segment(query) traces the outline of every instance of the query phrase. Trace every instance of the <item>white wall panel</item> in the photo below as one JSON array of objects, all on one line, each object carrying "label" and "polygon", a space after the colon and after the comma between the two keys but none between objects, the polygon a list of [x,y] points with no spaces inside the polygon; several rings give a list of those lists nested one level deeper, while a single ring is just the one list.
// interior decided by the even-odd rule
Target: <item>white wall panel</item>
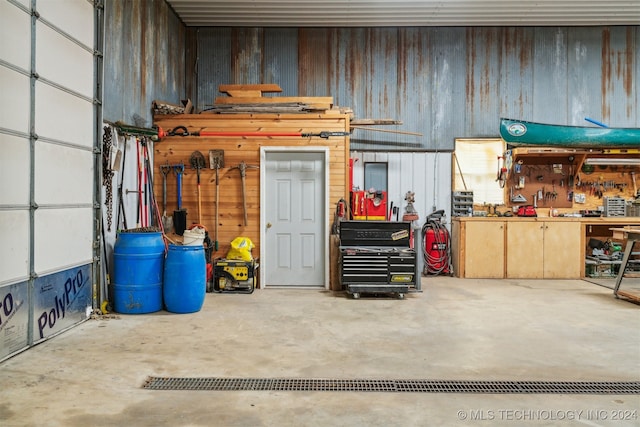
[{"label": "white wall panel", "polygon": [[[92,203],[93,197],[93,161],[91,152],[59,145],[44,143],[36,144],[35,157],[36,174],[35,179],[35,199],[37,204],[69,204]],[[90,233],[91,229],[86,231]]]},{"label": "white wall panel", "polygon": [[418,223],[422,225],[425,221],[427,216],[435,210],[444,209],[450,219],[451,197],[451,153],[419,152],[351,152],[351,158],[355,159],[353,181],[354,186],[364,190],[364,162],[386,162],[388,169],[388,192],[387,209],[391,202],[400,209],[399,218],[402,219],[407,203],[404,199],[407,192],[411,191],[415,193],[415,199],[414,208],[418,211],[419,217]]},{"label": "white wall panel", "polygon": [[0,1],[0,14],[3,18],[0,27],[0,58],[5,61],[26,70],[30,70],[30,27],[30,16],[22,10],[6,1]]},{"label": "white wall panel", "polygon": [[28,211],[7,210],[9,211],[0,211],[0,236],[2,236],[2,244],[0,244],[0,283],[16,282],[28,278],[29,272],[29,215]]},{"label": "white wall panel", "polygon": [[93,7],[90,1],[84,0],[39,0],[37,4],[37,8],[41,17],[67,33],[87,46],[93,46],[93,41],[94,35],[93,30],[94,26]]},{"label": "white wall panel", "polygon": [[30,89],[29,78],[24,75],[5,67],[0,66],[0,127],[22,132],[27,134],[29,130],[29,109]]},{"label": "white wall panel", "polygon": [[87,147],[93,147],[93,124],[94,120],[93,105],[89,102],[45,84],[37,82],[36,87],[36,133],[42,137],[46,137],[68,142]]},{"label": "white wall panel", "polygon": [[[37,71],[40,76],[80,93],[89,98],[93,98],[93,54],[81,47],[45,25],[38,22],[36,36],[37,43],[36,56]],[[63,62],[59,58],[64,58]]]},{"label": "white wall panel", "polygon": [[28,205],[29,201],[29,143],[28,139],[0,133],[0,205]]},{"label": "white wall panel", "polygon": [[37,243],[35,246],[34,263],[35,270],[39,275],[48,272],[64,270],[70,266],[74,266],[92,262],[92,227],[93,209],[89,208],[81,209],[38,209],[35,214],[35,239]]}]

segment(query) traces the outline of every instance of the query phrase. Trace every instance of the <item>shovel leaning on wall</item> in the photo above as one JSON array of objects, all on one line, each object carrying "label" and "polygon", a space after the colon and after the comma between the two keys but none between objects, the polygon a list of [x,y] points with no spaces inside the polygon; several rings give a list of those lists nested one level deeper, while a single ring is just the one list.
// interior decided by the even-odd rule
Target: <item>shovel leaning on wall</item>
[{"label": "shovel leaning on wall", "polygon": [[177,185],[177,208],[173,214],[173,220],[175,232],[178,235],[183,235],[186,228],[187,211],[184,209],[182,209],[182,176],[184,172],[184,164],[180,163],[182,164],[172,166],[176,175]]}]

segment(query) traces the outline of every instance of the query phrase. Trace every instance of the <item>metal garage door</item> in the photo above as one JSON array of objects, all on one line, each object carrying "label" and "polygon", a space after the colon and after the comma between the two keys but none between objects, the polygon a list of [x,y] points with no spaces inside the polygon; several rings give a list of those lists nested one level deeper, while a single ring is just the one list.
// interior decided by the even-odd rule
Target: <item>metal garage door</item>
[{"label": "metal garage door", "polygon": [[96,24],[101,16],[92,3],[84,0],[47,1],[43,0],[2,0],[0,6],[0,164],[0,361],[87,319],[91,311],[98,250],[95,246],[100,193],[96,191],[99,154],[97,150],[97,123],[101,123],[97,88],[99,61]]}]

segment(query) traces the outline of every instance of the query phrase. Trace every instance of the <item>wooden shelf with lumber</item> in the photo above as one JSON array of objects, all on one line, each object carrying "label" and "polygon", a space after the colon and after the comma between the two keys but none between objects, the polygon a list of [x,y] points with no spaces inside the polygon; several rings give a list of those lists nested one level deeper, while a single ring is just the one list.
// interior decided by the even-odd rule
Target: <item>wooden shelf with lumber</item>
[{"label": "wooden shelf with lumber", "polygon": [[282,93],[282,88],[276,84],[255,84],[243,85],[223,84],[218,87],[220,93],[226,94],[227,96],[216,97],[213,106],[207,109],[204,113],[235,113],[258,112],[299,113],[318,111],[332,111],[334,107],[333,97],[302,97],[262,96],[266,93]]}]

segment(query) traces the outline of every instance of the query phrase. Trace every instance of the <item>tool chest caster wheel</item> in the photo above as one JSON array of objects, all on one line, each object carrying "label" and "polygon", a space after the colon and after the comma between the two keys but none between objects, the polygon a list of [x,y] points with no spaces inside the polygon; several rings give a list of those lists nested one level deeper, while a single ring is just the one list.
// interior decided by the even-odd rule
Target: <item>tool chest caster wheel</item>
[{"label": "tool chest caster wheel", "polygon": [[353,299],[359,299],[360,297],[360,293],[356,292],[352,294]]},{"label": "tool chest caster wheel", "polygon": [[404,299],[405,295],[402,293],[398,293],[397,295],[398,299]]}]

